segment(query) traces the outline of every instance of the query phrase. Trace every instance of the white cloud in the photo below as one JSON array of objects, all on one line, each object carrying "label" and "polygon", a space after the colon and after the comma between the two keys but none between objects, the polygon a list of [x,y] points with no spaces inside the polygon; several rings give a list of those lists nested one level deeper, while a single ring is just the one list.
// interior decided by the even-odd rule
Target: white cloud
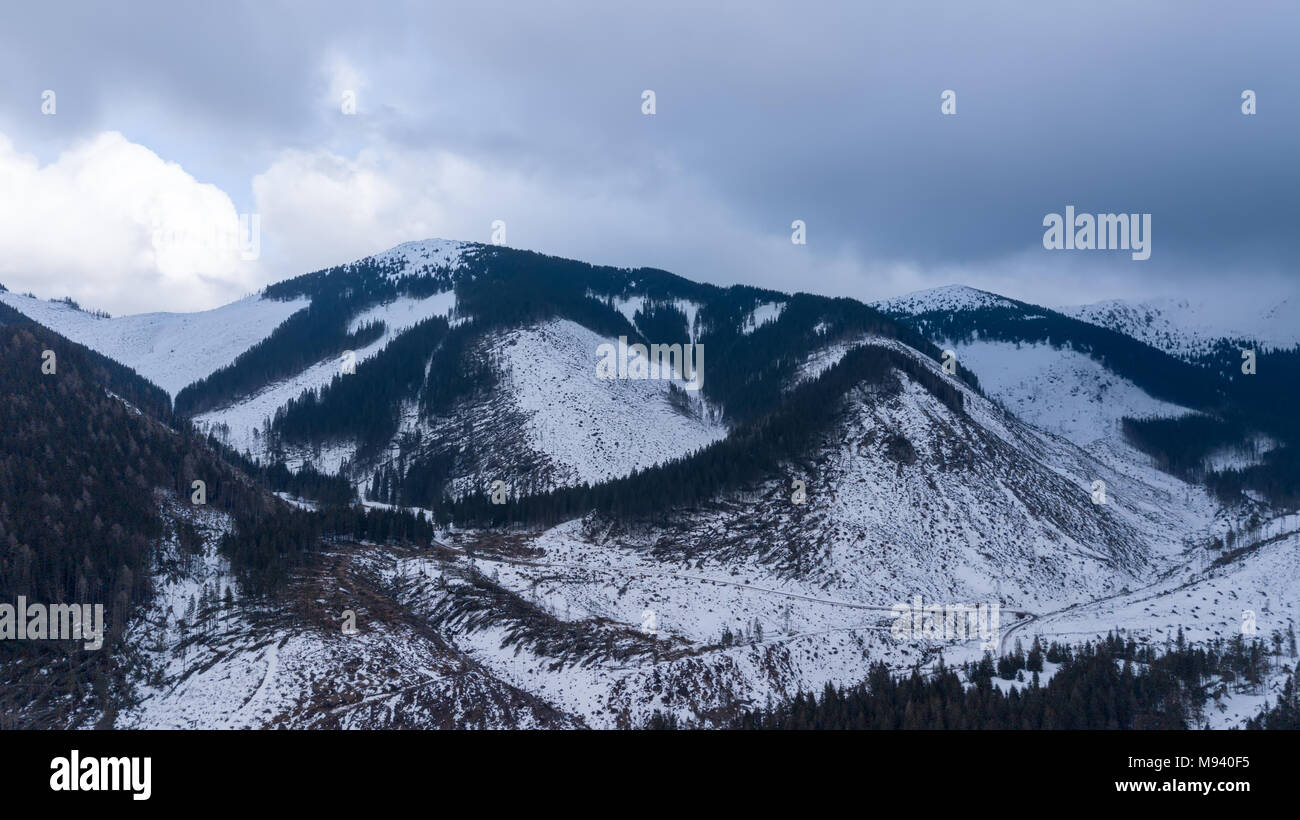
[{"label": "white cloud", "polygon": [[253,193],[266,232],[275,238],[268,251],[267,266],[288,272],[301,273],[345,262],[412,239],[426,238],[440,232],[450,238],[465,238],[455,234],[464,228],[464,220],[451,220],[436,185],[447,162],[436,155],[416,163],[407,158],[382,159],[376,151],[363,151],[355,158],[345,158],[324,150],[294,151],[285,152],[265,171],[252,180]]},{"label": "white cloud", "polygon": [[113,131],[76,145],[43,167],[0,134],[0,183],[8,195],[0,203],[0,284],[44,297],[72,296],[84,305],[120,313],[209,309],[275,280],[350,261],[406,241],[434,237],[488,242],[494,219],[507,221],[507,244],[596,263],[660,267],[694,279],[722,284],[743,283],[840,295],[855,293],[865,273],[851,253],[790,244],[787,224],[753,226],[723,204],[722,199],[661,157],[611,178],[575,177],[497,166],[449,151],[404,149],[380,142],[349,157],[324,149],[283,151],[251,184],[259,230],[257,261],[241,259],[239,217],[229,195]]},{"label": "white cloud", "polygon": [[745,283],[785,290],[792,286],[813,292],[847,296],[859,288],[866,272],[846,250],[792,245],[788,223],[753,225],[725,206],[720,198],[662,160],[626,170],[617,178],[565,177],[485,164],[470,157],[439,150],[405,150],[387,145],[346,157],[324,149],[285,152],[252,183],[257,210],[262,214],[269,250],[263,263],[271,270],[305,272],[348,261],[410,240],[433,237],[488,242],[494,219],[507,222],[506,244],[605,265],[660,267],[690,278],[722,284]]},{"label": "white cloud", "polygon": [[661,156],[613,177],[567,176],[489,165],[470,157],[438,149],[412,150],[381,143],[348,157],[325,149],[284,151],[250,182],[258,220],[260,259],[244,260],[236,238],[238,217],[230,196],[115,132],[106,132],[73,147],[44,168],[0,135],[0,184],[13,194],[0,202],[0,281],[15,291],[31,290],[43,297],[71,295],[85,306],[120,312],[199,310],[225,303],[268,282],[346,262],[411,240],[435,237],[487,242],[495,219],[507,221],[507,244],[606,265],[660,267],[696,280],[872,298],[928,284],[928,277],[906,266],[866,266],[846,248],[824,246],[813,223],[808,246],[792,245],[788,223],[756,226],[726,206],[721,197]]},{"label": "white cloud", "polygon": [[160,309],[197,310],[235,298],[256,286],[256,267],[241,258],[240,246],[233,240],[239,217],[229,196],[215,186],[198,182],[176,163],[168,162],[116,132],[106,132],[72,146],[43,168],[34,156],[19,153],[4,134],[0,138],[0,253],[0,282],[15,291],[32,291],[43,297],[71,296],[86,305],[118,313]]},{"label": "white cloud", "polygon": [[908,264],[866,264],[847,248],[823,246],[816,222],[809,225],[809,245],[792,245],[787,224],[753,225],[725,206],[722,200],[661,157],[613,178],[561,177],[494,166],[449,151],[403,149],[380,143],[349,157],[325,149],[284,151],[252,181],[262,255],[256,262],[241,258],[236,210],[229,195],[113,131],[76,145],[44,167],[0,136],[0,284],[44,297],[72,296],[84,305],[117,313],[211,309],[275,280],[356,259],[406,241],[434,237],[488,242],[494,219],[507,221],[507,244],[597,263],[660,267],[696,280],[874,299],[957,281],[1033,301],[1084,301],[1090,292],[1126,292],[1120,281],[1099,289],[1100,274],[1078,277],[1090,285],[1084,293],[1069,290],[1069,273],[1043,270],[1041,258],[1030,253],[986,265],[920,269]]}]

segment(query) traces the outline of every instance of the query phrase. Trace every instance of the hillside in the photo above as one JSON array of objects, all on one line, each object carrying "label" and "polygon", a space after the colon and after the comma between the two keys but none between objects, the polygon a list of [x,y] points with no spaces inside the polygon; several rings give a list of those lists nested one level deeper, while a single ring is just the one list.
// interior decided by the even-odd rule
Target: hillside
[{"label": "hillside", "polygon": [[[1204,642],[1224,637],[1246,600],[1271,633],[1294,629],[1286,572],[1295,529],[1274,489],[1294,449],[1276,409],[1258,400],[1282,375],[1240,383],[1226,369],[1178,359],[1140,339],[1047,309],[965,287],[941,288],[877,304],[692,282],[660,270],[601,267],[507,248],[429,240],[277,283],[259,295],[205,314],[108,319],[6,293],[0,318],[9,409],[3,494],[6,593],[112,599],[112,649],[83,659],[45,700],[25,707],[14,694],[13,725],[357,728],[632,727],[667,718],[712,727],[804,692],[859,685],[874,667],[898,672],[1010,651],[1014,640],[1091,640],[1107,635],[1120,612],[1125,636],[1154,646],[1178,626]],[[987,636],[894,635],[897,606],[924,603],[998,606],[1001,620]],[[638,344],[703,346],[700,373],[677,369],[656,378],[601,378],[602,350]],[[67,660],[67,652],[11,655],[3,670],[18,693]],[[217,349],[179,370],[161,350],[220,324]],[[1209,425],[1193,461],[1179,461],[1190,424]],[[1223,696],[1221,723],[1237,725],[1253,703]],[[61,337],[22,312],[89,338],[98,352]],[[189,503],[191,475],[207,480],[207,504]],[[41,350],[58,351],[58,376],[40,374]],[[1232,448],[1247,435],[1256,443],[1247,457]],[[1263,363],[1286,373],[1283,356]]]},{"label": "hillside", "polygon": [[46,327],[132,369],[174,397],[184,387],[231,363],[238,354],[262,339],[292,314],[306,307],[307,301],[302,299],[279,301],[252,296],[213,310],[197,313],[158,313],[106,318],[84,311],[63,302],[41,300],[9,292],[0,292],[1,302]]},{"label": "hillside", "polygon": [[1058,308],[1062,313],[1121,333],[1183,359],[1196,360],[1213,354],[1224,340],[1244,347],[1257,346],[1270,349],[1291,348],[1300,344],[1300,332],[1296,320],[1297,304],[1294,298],[1263,306],[1246,317],[1227,315],[1223,304],[1184,298],[1165,298],[1135,302],[1111,300],[1085,305]]}]

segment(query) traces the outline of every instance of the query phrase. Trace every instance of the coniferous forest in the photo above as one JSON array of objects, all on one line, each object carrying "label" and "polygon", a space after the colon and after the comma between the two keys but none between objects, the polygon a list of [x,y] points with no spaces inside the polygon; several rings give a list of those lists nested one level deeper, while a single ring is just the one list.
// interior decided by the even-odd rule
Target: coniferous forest
[{"label": "coniferous forest", "polygon": [[[1053,643],[1043,648],[1036,640],[1028,653],[1020,649],[995,661],[991,654],[957,669],[942,665],[931,672],[897,676],[882,663],[874,664],[865,683],[843,689],[828,685],[820,693],[798,693],[789,702],[762,709],[740,711],[729,723],[731,729],[840,730],[956,729],[1087,730],[1196,729],[1207,725],[1206,706],[1214,691],[1250,691],[1259,686],[1272,665],[1296,660],[1295,634],[1269,648],[1263,641],[1238,638],[1193,648],[1185,644],[1180,633],[1177,643],[1162,648],[1128,642],[1112,633],[1103,641],[1075,647]],[[1293,677],[1277,704],[1252,722],[1251,728],[1297,728],[1297,691]],[[654,714],[646,729],[684,729],[693,727],[661,712]],[[1060,667],[1043,683],[1044,662]],[[1016,686],[996,686],[995,679],[1016,682]]]},{"label": "coniferous forest", "polygon": [[[321,547],[321,537],[428,544],[432,526],[427,520],[403,510],[362,510],[345,481],[308,470],[293,474],[280,465],[268,469],[246,461],[172,417],[166,395],[134,373],[0,306],[0,416],[0,562],[0,599],[12,602],[19,596],[52,604],[93,601],[105,604],[105,652],[80,653],[62,642],[0,642],[0,665],[10,677],[2,683],[4,697],[39,710],[32,697],[53,704],[90,696],[110,704],[117,669],[114,650],[131,615],[152,597],[153,564],[168,526],[160,515],[158,491],[170,492],[182,504],[191,503],[192,482],[204,481],[207,507],[229,514],[235,527],[219,544],[246,595],[270,595],[281,589],[296,568]],[[315,496],[323,503],[316,513],[290,508],[269,496],[271,489]],[[58,681],[38,677],[53,668]],[[46,666],[51,658],[64,657],[68,662]]]},{"label": "coniferous forest", "polygon": [[539,494],[522,493],[508,505],[493,504],[489,492],[446,503],[437,497],[407,502],[439,509],[444,518],[463,526],[498,526],[523,523],[549,525],[593,510],[611,515],[665,520],[676,511],[692,508],[725,493],[762,480],[808,450],[842,412],[850,389],[866,384],[890,386],[891,370],[896,367],[917,381],[957,414],[963,413],[963,394],[944,378],[891,349],[866,345],[851,351],[831,369],[789,394],[778,410],[738,426],[731,435],[691,455],[599,485],[565,488]]},{"label": "coniferous forest", "polygon": [[[447,781],[424,749],[397,750],[398,732],[464,730],[579,739],[598,731],[702,730],[758,750],[753,730],[871,730],[855,763],[890,797],[971,800],[971,788],[939,790],[927,754],[1040,812],[1064,794],[1279,792],[1260,747],[1300,728],[1300,230],[1296,230],[1300,2],[1189,3],[1073,4],[955,0],[704,3],[622,2],[292,3],[55,0],[7,7],[0,30],[0,728],[26,732],[0,760],[0,782],[59,802],[145,804],[338,802],[335,769],[363,803]],[[611,758],[616,777],[578,771],[573,784],[678,772],[680,761],[656,754]],[[556,767],[587,768],[590,756],[547,755]]]},{"label": "coniferous forest", "polygon": [[[1300,404],[1300,349],[1258,349],[1254,373],[1243,373],[1243,350],[1256,348],[1253,343],[1220,341],[1214,350],[1187,362],[1118,332],[1038,306],[1007,300],[1010,304],[951,312],[942,310],[894,317],[929,337],[964,343],[977,339],[1022,344],[1044,343],[1058,350],[1069,349],[1088,356],[1155,397],[1199,411],[1177,419],[1125,419],[1122,426],[1126,440],[1152,457],[1157,466],[1181,477],[1206,484],[1227,503],[1240,498],[1243,490],[1253,490],[1281,506],[1294,506],[1300,499],[1300,432],[1294,423],[1294,408]],[[1268,436],[1280,445],[1258,463],[1245,469],[1216,471],[1205,468],[1205,457],[1220,447],[1249,448],[1258,435]]]}]

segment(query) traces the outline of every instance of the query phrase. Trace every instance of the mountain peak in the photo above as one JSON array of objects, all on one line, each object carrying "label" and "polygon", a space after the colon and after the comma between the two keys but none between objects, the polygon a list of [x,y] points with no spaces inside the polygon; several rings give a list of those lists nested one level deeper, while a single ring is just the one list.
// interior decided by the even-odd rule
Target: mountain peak
[{"label": "mountain peak", "polygon": [[1014,302],[997,294],[963,285],[950,284],[944,286],[911,292],[897,297],[873,302],[872,306],[884,312],[912,315],[916,315],[933,311],[952,311],[1001,306],[1014,306]]},{"label": "mountain peak", "polygon": [[436,238],[404,242],[385,251],[364,258],[381,263],[395,263],[400,265],[400,271],[390,275],[399,276],[417,274],[428,268],[439,268],[454,269],[460,266],[467,251],[478,246],[478,243]]}]

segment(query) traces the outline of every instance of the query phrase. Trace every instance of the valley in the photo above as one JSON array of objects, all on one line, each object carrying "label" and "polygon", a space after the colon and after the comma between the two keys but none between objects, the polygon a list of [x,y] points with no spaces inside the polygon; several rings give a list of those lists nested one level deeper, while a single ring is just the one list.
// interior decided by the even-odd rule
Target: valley
[{"label": "valley", "polygon": [[[1248,635],[1278,649],[1263,680],[1216,688],[1205,718],[1216,727],[1240,726],[1275,696],[1295,661],[1283,650],[1300,614],[1300,528],[1286,499],[1248,490],[1231,496],[1199,479],[1226,470],[1268,469],[1294,451],[1285,431],[1225,392],[1218,374],[1116,330],[967,287],[916,293],[877,304],[698,284],[661,271],[606,268],[489,246],[430,239],[287,281],[217,311],[103,319],[61,304],[0,292],[13,329],[28,321],[133,369],[193,415],[152,415],[149,424],[193,428],[193,443],[246,480],[262,512],[190,505],[175,488],[154,488],[161,533],[149,550],[149,587],[117,630],[109,687],[83,706],[31,714],[30,720],[137,728],[638,728],[656,719],[716,727],[805,693],[860,685],[878,663],[899,675],[980,662],[982,642],[891,635],[898,605],[998,606],[997,655],[1037,642],[1078,645],[1115,635],[1143,646],[1208,646]],[[1130,423],[1197,417],[1226,419],[1242,443],[1218,449],[1200,473],[1171,471],[1129,436]],[[706,378],[596,378],[602,354],[639,345],[709,347]],[[315,540],[281,572],[264,552],[295,515]],[[273,579],[264,590],[248,584],[248,561]],[[941,350],[956,351],[957,373],[941,367]]]}]

